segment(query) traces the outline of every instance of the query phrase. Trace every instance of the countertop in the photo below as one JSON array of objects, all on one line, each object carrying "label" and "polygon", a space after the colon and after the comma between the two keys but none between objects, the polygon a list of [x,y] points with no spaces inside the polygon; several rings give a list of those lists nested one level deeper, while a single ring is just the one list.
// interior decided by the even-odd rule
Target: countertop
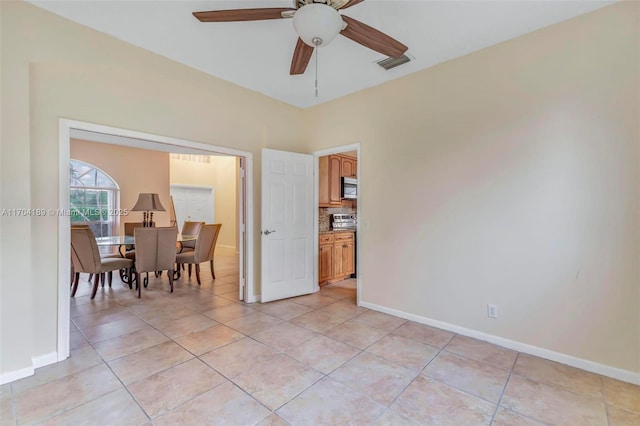
[{"label": "countertop", "polygon": [[330,234],[344,232],[354,232],[357,230],[353,229],[329,229],[331,230],[319,231],[320,236],[321,235],[326,234]]}]

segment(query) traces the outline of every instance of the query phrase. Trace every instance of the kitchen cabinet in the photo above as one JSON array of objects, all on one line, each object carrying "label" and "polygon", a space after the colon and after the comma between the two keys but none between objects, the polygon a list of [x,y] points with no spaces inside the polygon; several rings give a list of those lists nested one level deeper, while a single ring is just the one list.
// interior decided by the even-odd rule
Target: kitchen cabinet
[{"label": "kitchen cabinet", "polygon": [[355,272],[355,234],[352,232],[336,232],[329,234],[321,234],[319,244],[319,282],[321,285],[342,280],[348,277]]},{"label": "kitchen cabinet", "polygon": [[[341,177],[356,177],[357,169],[357,160],[352,157],[348,157],[340,155],[331,155],[319,157],[319,207],[337,207],[343,204],[341,197]],[[351,205],[351,200],[346,200],[347,205]]]},{"label": "kitchen cabinet", "polygon": [[336,207],[341,205],[341,160],[340,156],[334,155],[324,156],[319,158],[319,207]]},{"label": "kitchen cabinet", "polygon": [[334,242],[334,236],[331,234],[321,234],[319,240],[319,282],[324,283],[332,279],[333,275]]},{"label": "kitchen cabinet", "polygon": [[357,178],[357,160],[351,157],[341,156],[341,176],[346,177]]}]

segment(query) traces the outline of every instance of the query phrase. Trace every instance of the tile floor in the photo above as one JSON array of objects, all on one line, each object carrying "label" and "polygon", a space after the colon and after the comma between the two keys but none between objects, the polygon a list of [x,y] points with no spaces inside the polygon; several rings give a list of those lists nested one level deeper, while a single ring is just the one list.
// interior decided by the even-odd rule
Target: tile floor
[{"label": "tile floor", "polygon": [[38,369],[35,375],[0,387],[0,426],[35,424],[58,425],[194,425],[217,424],[246,425],[316,425],[320,424],[427,425],[640,425],[640,387],[625,383],[472,339],[355,306],[355,280],[347,280],[321,289],[320,293],[266,304],[244,304],[237,301],[237,258],[216,252],[216,280],[210,279],[208,268],[204,270],[202,287],[186,277],[177,282],[174,294],[169,294],[166,278],[152,279],[141,300],[115,278],[112,290],[99,291],[95,300],[89,300],[89,284],[81,282],[79,293],[71,303],[71,357],[63,362]]}]

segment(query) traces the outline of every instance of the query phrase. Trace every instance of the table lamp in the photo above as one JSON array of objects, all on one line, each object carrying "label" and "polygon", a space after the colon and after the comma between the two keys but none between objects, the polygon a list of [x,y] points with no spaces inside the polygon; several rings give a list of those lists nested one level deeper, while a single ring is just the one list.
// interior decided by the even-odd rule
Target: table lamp
[{"label": "table lamp", "polygon": [[143,227],[154,227],[153,216],[153,211],[165,211],[165,209],[160,202],[159,195],[155,193],[140,193],[138,199],[136,203],[130,211],[143,211]]}]

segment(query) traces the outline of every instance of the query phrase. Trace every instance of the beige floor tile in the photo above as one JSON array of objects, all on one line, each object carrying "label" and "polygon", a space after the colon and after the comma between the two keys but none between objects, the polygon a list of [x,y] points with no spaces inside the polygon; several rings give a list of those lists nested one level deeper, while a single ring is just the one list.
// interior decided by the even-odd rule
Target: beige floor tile
[{"label": "beige floor tile", "polygon": [[223,323],[226,325],[246,335],[253,335],[283,322],[282,320],[271,315],[256,311],[257,312]]},{"label": "beige floor tile", "polygon": [[532,419],[523,416],[512,411],[506,410],[503,408],[499,408],[496,414],[492,423],[492,426],[544,426],[544,424]]},{"label": "beige floor tile", "polygon": [[277,414],[292,425],[306,424],[311,425],[353,425],[358,424],[365,425],[370,424],[384,410],[384,406],[376,402],[370,398],[326,377],[309,388],[278,410]]},{"label": "beige floor tile", "polygon": [[371,327],[362,323],[356,322],[352,320],[349,320],[334,327],[323,333],[325,335],[331,338],[356,347],[360,349],[365,349],[369,346],[377,341],[387,334],[387,332],[383,330]]},{"label": "beige floor tile", "polygon": [[408,322],[393,331],[392,333],[398,335],[419,341],[420,342],[434,346],[442,349],[456,334],[444,330],[413,322]]},{"label": "beige floor tile", "polygon": [[77,294],[76,297],[71,299],[70,312],[72,318],[74,319],[81,316],[89,314],[94,314],[106,310],[114,308],[122,308],[114,299],[110,298],[98,299],[98,295],[96,295],[96,299],[91,300],[89,295],[79,298]]},{"label": "beige floor tile", "polygon": [[193,358],[192,354],[171,340],[158,345],[142,350],[110,362],[108,364],[113,371],[122,381],[126,385],[130,384],[156,373]]},{"label": "beige floor tile", "polygon": [[517,352],[491,343],[460,335],[456,335],[445,348],[448,352],[452,352],[473,359],[487,363],[495,367],[507,370],[511,370],[515,362],[517,356]]},{"label": "beige floor tile", "polygon": [[280,355],[249,370],[233,379],[235,383],[271,410],[275,410],[320,379],[322,374],[284,355]]},{"label": "beige floor tile", "polygon": [[425,375],[460,389],[464,391],[493,403],[497,403],[501,395],[508,378],[509,372],[479,361],[474,360],[444,351],[442,351],[421,373]]},{"label": "beige floor tile", "polygon": [[369,310],[366,308],[356,306],[355,304],[343,301],[339,301],[323,307],[319,311],[325,312],[329,314],[346,320],[351,319]]},{"label": "beige floor tile", "polygon": [[0,398],[0,426],[16,426],[16,420],[13,411],[13,406],[11,396],[5,397]]},{"label": "beige floor tile", "polygon": [[217,424],[240,425],[254,425],[270,415],[270,411],[231,383],[226,382],[184,404],[153,421],[154,426],[199,425],[213,425]]},{"label": "beige floor tile", "polygon": [[74,350],[89,345],[89,343],[81,332],[76,328],[76,329],[72,330],[69,335],[70,343],[70,350]]},{"label": "beige floor tile", "polygon": [[210,310],[203,312],[203,316],[204,315],[217,321],[223,323],[255,312],[254,310],[248,307],[238,304],[231,304],[226,306]]},{"label": "beige floor tile", "polygon": [[133,313],[120,306],[115,306],[104,310],[89,314],[76,317],[73,320],[76,326],[82,331],[95,327],[102,324],[124,320],[132,320],[137,319]]},{"label": "beige floor tile", "polygon": [[85,346],[78,349],[71,351],[70,356],[66,360],[36,369],[35,374],[20,380],[16,381],[11,384],[13,391],[16,395],[35,387],[68,376],[97,365],[102,364],[102,360],[96,351],[90,346]]},{"label": "beige floor tile", "polygon": [[604,379],[604,390],[605,400],[608,404],[630,411],[640,414],[640,386],[635,385],[628,383],[605,377]]},{"label": "beige floor tile", "polygon": [[421,370],[430,361],[434,358],[440,349],[402,336],[390,334],[379,340],[365,350],[368,352],[413,370]]},{"label": "beige floor tile", "polygon": [[263,420],[259,423],[258,422],[258,426],[289,426],[289,423],[285,422],[281,417],[274,413],[270,415]]},{"label": "beige floor tile", "polygon": [[417,374],[416,372],[368,353],[363,352],[331,373],[329,377],[349,387],[358,391],[383,404],[388,405],[399,395]]},{"label": "beige floor tile", "polygon": [[317,310],[301,315],[289,321],[292,323],[316,332],[322,332],[328,330],[328,329],[345,321],[345,319],[331,315],[320,310]]},{"label": "beige floor tile", "polygon": [[312,308],[317,309],[335,302],[336,299],[319,295],[318,293],[315,293],[307,295],[298,297],[290,299],[292,302]]},{"label": "beige floor tile", "polygon": [[159,344],[168,340],[166,336],[163,335],[153,328],[146,326],[145,328],[97,343],[93,346],[106,361],[110,361]]},{"label": "beige floor tile", "polygon": [[508,383],[501,401],[501,406],[533,419],[546,423],[553,424],[576,425],[586,426],[591,425],[606,425],[607,423],[604,404],[601,399],[578,395],[556,387],[536,382],[520,376],[513,374]]},{"label": "beige floor tile", "polygon": [[43,425],[50,426],[59,425],[88,426],[137,425],[143,425],[148,422],[148,418],[126,390],[119,389],[73,409],[64,413],[51,418],[44,422]]},{"label": "beige floor tile", "polygon": [[282,300],[284,301],[279,301],[262,304],[257,304],[255,308],[262,312],[279,318],[287,321],[299,316],[313,311],[312,308],[295,303],[288,300]]},{"label": "beige floor tile", "polygon": [[347,288],[339,287],[334,287],[326,286],[321,288],[319,292],[321,296],[329,297],[340,300],[340,299],[351,298],[356,296],[356,290]]},{"label": "beige floor tile", "polygon": [[83,332],[87,339],[93,343],[99,342],[138,330],[147,327],[147,323],[134,316],[124,319],[110,322],[97,325],[97,326],[84,329]]},{"label": "beige floor tile", "polygon": [[316,335],[316,333],[305,328],[286,322],[252,335],[255,340],[259,341],[277,351],[283,352],[304,342],[305,341],[310,339]]},{"label": "beige floor tile", "polygon": [[179,338],[175,339],[176,342],[195,355],[200,355],[243,338],[243,335],[230,328],[223,325],[215,325],[215,326],[183,336]]},{"label": "beige floor tile", "polygon": [[237,283],[231,283],[227,284],[215,285],[213,288],[213,294],[217,295],[221,295],[229,293],[235,293],[239,296],[239,287]]},{"label": "beige floor tile", "polygon": [[148,415],[154,418],[225,382],[225,378],[197,359],[192,359],[132,384],[129,389]]},{"label": "beige floor tile", "polygon": [[617,408],[609,405],[608,410],[609,426],[636,426],[640,425],[640,413],[635,413]]},{"label": "beige floor tile", "polygon": [[354,347],[321,335],[320,335],[290,349],[285,354],[325,374],[328,374],[348,361],[361,352],[360,350]]},{"label": "beige floor tile", "polygon": [[201,314],[194,314],[173,320],[169,320],[166,322],[157,323],[154,327],[164,334],[173,339],[183,336],[187,334],[205,329],[217,324],[217,322]]},{"label": "beige floor tile", "polygon": [[596,397],[602,397],[602,377],[596,374],[534,356],[525,354],[520,354],[513,369],[513,373],[523,376],[538,382],[558,386],[575,393]]},{"label": "beige floor tile", "polygon": [[143,320],[152,325],[155,326],[159,324],[165,324],[171,320],[176,320],[183,317],[190,316],[196,313],[192,308],[181,305],[174,304],[168,305],[164,304],[156,309],[138,314]]},{"label": "beige floor tile", "polygon": [[422,425],[455,426],[488,425],[495,409],[494,405],[444,384],[437,382],[432,379],[422,376],[418,376],[392,405],[393,409]]},{"label": "beige floor tile", "polygon": [[24,391],[15,397],[15,406],[19,424],[34,423],[83,404],[96,398],[122,387],[121,383],[105,364],[102,364],[91,368]]},{"label": "beige floor tile", "polygon": [[199,300],[190,305],[191,308],[199,312],[203,312],[218,308],[235,304],[233,300],[219,296],[210,296],[210,297]]},{"label": "beige floor tile", "polygon": [[391,408],[387,408],[384,412],[372,425],[379,426],[418,426],[418,423],[415,422],[408,417],[402,414]]},{"label": "beige floor tile", "polygon": [[261,343],[249,338],[244,338],[220,348],[212,351],[200,356],[200,359],[224,375],[225,377],[232,378],[278,355],[278,352]]},{"label": "beige floor tile", "polygon": [[390,332],[394,330],[402,325],[407,322],[406,320],[401,318],[390,315],[380,312],[373,311],[369,310],[354,318],[354,320],[365,324],[372,327],[384,330]]}]

